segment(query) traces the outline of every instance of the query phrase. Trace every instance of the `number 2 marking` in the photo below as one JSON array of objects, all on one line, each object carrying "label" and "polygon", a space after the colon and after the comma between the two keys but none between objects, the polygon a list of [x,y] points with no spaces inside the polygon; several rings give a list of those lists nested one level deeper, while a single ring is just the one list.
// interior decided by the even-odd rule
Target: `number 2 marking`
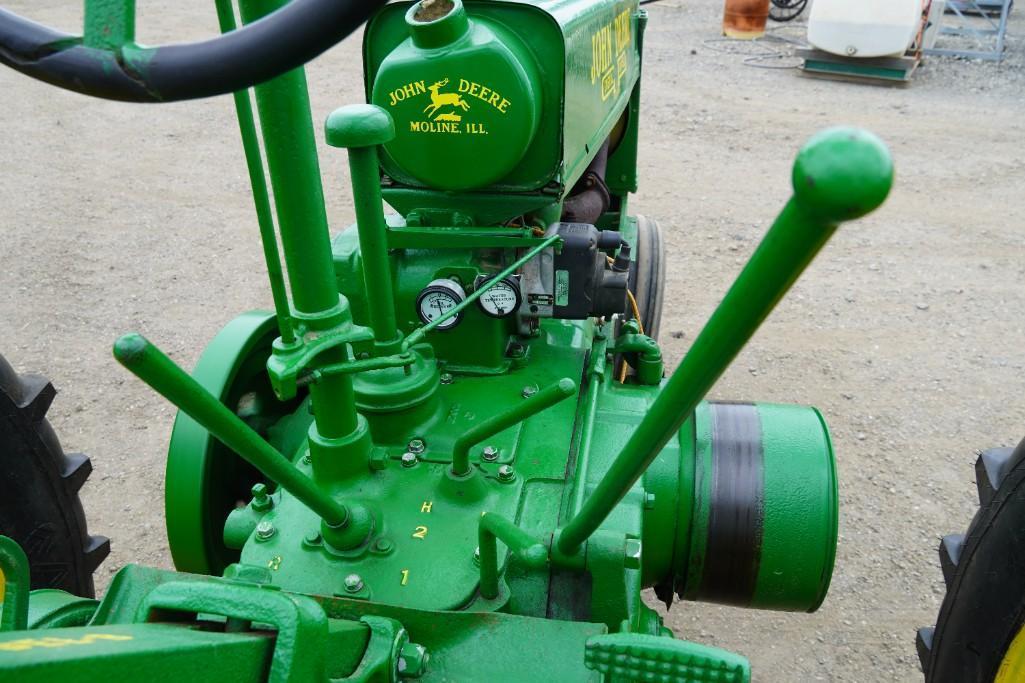
[{"label": "number 2 marking", "polygon": [[428,531],[428,527],[420,525],[416,527],[416,531],[412,535],[413,538],[421,539],[425,539],[426,535]]}]

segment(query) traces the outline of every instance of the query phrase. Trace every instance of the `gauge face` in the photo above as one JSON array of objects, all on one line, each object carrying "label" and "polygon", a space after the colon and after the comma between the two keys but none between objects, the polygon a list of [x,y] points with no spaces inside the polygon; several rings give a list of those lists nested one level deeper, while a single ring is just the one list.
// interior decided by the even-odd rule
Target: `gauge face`
[{"label": "gauge face", "polygon": [[[465,293],[458,283],[451,280],[441,279],[433,281],[421,291],[417,298],[417,311],[420,318],[424,323],[431,323],[440,318],[453,309],[466,298]],[[461,320],[462,316],[458,314],[446,320],[434,329],[441,330],[448,330],[458,325]]]},{"label": "gauge face", "polygon": [[[478,299],[478,304],[482,311],[489,316],[497,318],[503,318],[514,314],[521,305],[521,293],[518,285],[514,280],[507,278],[495,284]],[[491,279],[481,282],[480,287],[485,286]]]}]

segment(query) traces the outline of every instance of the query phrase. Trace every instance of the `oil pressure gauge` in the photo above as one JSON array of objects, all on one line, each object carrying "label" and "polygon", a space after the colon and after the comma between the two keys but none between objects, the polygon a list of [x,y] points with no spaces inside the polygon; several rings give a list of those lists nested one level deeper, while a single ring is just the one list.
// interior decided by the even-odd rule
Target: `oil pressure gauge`
[{"label": "oil pressure gauge", "polygon": [[[515,278],[507,277],[495,284],[478,299],[477,303],[481,310],[487,315],[494,318],[504,318],[514,314],[519,309],[522,299],[519,283]],[[475,285],[478,289],[493,281],[494,277],[479,279]]]},{"label": "oil pressure gauge", "polygon": [[[446,314],[466,299],[466,294],[462,287],[453,280],[443,278],[434,280],[427,285],[417,296],[416,304],[419,317],[425,324],[430,323]],[[441,330],[450,330],[460,323],[462,318],[462,312],[445,321],[434,329]]]}]

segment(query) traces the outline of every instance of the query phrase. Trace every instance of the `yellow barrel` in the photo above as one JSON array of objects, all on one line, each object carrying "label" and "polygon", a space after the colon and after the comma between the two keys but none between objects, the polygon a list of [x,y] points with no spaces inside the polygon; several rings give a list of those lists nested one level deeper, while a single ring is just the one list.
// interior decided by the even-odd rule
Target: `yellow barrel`
[{"label": "yellow barrel", "polygon": [[740,39],[754,39],[764,36],[769,12],[770,0],[725,0],[723,32],[728,37]]}]

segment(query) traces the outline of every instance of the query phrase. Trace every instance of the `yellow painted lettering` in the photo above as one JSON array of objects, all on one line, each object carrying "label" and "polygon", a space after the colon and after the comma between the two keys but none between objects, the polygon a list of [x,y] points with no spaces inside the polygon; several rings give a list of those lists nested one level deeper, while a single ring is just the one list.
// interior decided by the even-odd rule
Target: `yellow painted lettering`
[{"label": "yellow painted lettering", "polygon": [[424,501],[421,507],[421,512],[426,513],[430,513],[432,509],[432,505],[433,505],[432,501]]},{"label": "yellow painted lettering", "polygon": [[497,108],[501,113],[507,113],[508,107],[510,106],[510,102],[506,99],[502,99]]},{"label": "yellow painted lettering", "polygon": [[428,526],[418,525],[416,529],[412,535],[413,538],[421,539],[425,539],[428,531]]},{"label": "yellow painted lettering", "polygon": [[468,92],[470,89],[471,83],[464,79],[460,79],[459,85],[458,87],[458,91],[464,93]]},{"label": "yellow painted lettering", "polygon": [[408,584],[409,570],[404,568],[401,572],[401,576],[400,585],[404,586]]}]

